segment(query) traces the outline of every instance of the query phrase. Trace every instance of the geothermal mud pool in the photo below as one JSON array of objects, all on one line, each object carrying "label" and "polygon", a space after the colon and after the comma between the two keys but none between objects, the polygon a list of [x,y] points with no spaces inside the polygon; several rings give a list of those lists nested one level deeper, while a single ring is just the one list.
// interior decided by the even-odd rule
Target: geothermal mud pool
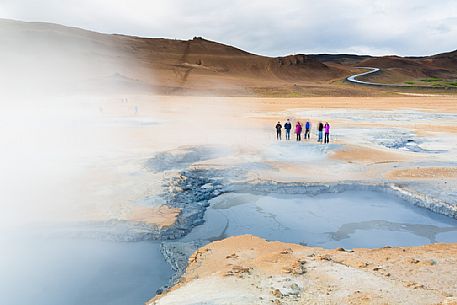
[{"label": "geothermal mud pool", "polygon": [[[196,206],[207,207],[202,221],[193,221],[194,228],[185,236],[174,241],[162,243],[162,252],[175,271],[174,282],[180,276],[186,267],[188,257],[198,248],[210,242],[237,235],[250,234],[270,240],[297,243],[304,245],[331,248],[343,247],[347,249],[364,247],[379,248],[387,246],[416,246],[439,242],[457,242],[457,220],[449,216],[447,209],[434,209],[444,215],[438,214],[422,207],[436,207],[427,200],[418,199],[411,194],[401,193],[395,186],[388,184],[333,183],[328,184],[310,183],[282,183],[266,182],[258,184],[242,183],[238,182],[230,183],[229,174],[221,187],[221,172],[211,170],[183,171],[179,185],[186,186],[173,200],[185,201]],[[198,183],[200,176],[204,180]]]},{"label": "geothermal mud pool", "polygon": [[[89,302],[93,304],[141,304],[173,283],[183,272],[189,256],[198,248],[212,241],[236,235],[253,234],[267,239],[328,248],[341,247],[345,248],[399,246],[414,246],[437,242],[457,242],[457,220],[413,205],[383,187],[352,184],[345,185],[293,184],[267,184],[259,185],[227,181],[223,171],[213,170],[187,170],[167,181],[174,191],[165,196],[168,204],[174,207],[179,206],[183,211],[175,226],[162,230],[142,228],[124,222],[87,226],[85,231],[83,224],[63,229],[56,234],[40,231],[33,238],[20,236],[14,241],[4,239],[2,248],[7,249],[0,261],[2,273],[11,275],[3,278],[2,287],[21,287],[21,292],[9,288],[0,297],[1,303],[10,304],[32,303],[37,304],[79,304]],[[37,251],[32,255],[25,250],[31,247]],[[230,171],[225,171],[225,175],[230,175]]]},{"label": "geothermal mud pool", "polygon": [[[60,228],[55,238],[36,238],[28,241],[39,254],[30,258],[30,254],[21,250],[21,242],[7,243],[6,248],[12,249],[11,253],[23,253],[23,255],[4,255],[1,264],[7,275],[20,264],[22,271],[9,278],[5,284],[15,288],[21,282],[22,292],[12,290],[1,296],[7,304],[21,304],[32,301],[36,304],[64,303],[79,304],[91,300],[91,304],[141,304],[176,281],[186,268],[188,257],[198,248],[210,242],[232,236],[247,234],[256,235],[266,239],[327,248],[346,248],[398,246],[415,246],[438,242],[457,242],[457,220],[414,205],[389,185],[293,183],[281,183],[267,182],[256,184],[239,182],[246,173],[239,169],[214,170],[214,169],[187,169],[173,174],[164,181],[165,192],[161,195],[168,206],[182,209],[175,225],[160,229],[126,221],[82,224]],[[38,276],[28,277],[28,270],[38,267]]]}]

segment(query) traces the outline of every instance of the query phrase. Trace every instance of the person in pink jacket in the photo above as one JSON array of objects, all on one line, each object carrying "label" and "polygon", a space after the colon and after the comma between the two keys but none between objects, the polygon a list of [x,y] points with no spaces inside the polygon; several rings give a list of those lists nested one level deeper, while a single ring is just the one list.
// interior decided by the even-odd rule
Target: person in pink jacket
[{"label": "person in pink jacket", "polygon": [[329,136],[330,130],[330,126],[328,122],[326,122],[324,126],[324,130],[325,134],[324,139],[324,143],[329,143]]},{"label": "person in pink jacket", "polygon": [[295,129],[296,137],[297,141],[301,141],[301,138],[302,126],[299,121],[298,123],[297,121],[296,127],[295,125]]}]

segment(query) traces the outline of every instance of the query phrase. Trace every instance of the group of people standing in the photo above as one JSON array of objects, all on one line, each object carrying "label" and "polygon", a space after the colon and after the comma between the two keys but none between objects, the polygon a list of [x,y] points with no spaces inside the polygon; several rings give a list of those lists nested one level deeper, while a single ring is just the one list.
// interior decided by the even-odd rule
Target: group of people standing
[{"label": "group of people standing", "polygon": [[[311,123],[308,119],[303,126],[298,120],[295,126],[296,141],[301,141],[301,136],[303,132],[303,140],[310,140]],[[330,143],[329,142],[330,126],[328,122],[323,123],[319,122],[317,127],[318,135],[318,142]],[[288,118],[285,124],[284,122],[285,136],[286,134],[286,140],[290,140],[290,133],[292,128],[292,124]],[[277,140],[282,140],[282,129],[283,127],[279,121],[276,125],[276,134]]]}]

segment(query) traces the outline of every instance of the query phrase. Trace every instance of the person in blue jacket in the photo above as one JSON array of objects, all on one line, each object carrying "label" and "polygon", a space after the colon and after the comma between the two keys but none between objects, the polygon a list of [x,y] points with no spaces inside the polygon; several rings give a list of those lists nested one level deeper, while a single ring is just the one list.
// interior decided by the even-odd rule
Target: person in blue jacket
[{"label": "person in blue jacket", "polygon": [[310,139],[310,134],[311,124],[309,120],[307,120],[305,124],[305,130],[304,137],[305,141],[306,139]]}]

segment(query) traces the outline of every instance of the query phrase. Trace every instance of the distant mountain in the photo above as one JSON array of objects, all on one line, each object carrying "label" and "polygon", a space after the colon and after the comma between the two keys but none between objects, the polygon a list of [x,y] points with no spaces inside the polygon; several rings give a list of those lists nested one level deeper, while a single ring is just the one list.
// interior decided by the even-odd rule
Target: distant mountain
[{"label": "distant mountain", "polygon": [[[403,82],[411,79],[432,77],[449,78],[457,78],[457,51],[425,57],[405,57],[393,56],[377,57],[366,55],[336,54],[324,54],[312,55],[298,54],[275,58],[253,54],[237,48],[197,37],[189,40],[180,40],[157,38],[145,38],[113,34],[102,34],[81,29],[46,23],[24,22],[0,19],[0,63],[9,69],[3,69],[3,77],[6,82],[14,82],[17,77],[31,86],[38,80],[49,80],[44,84],[51,85],[65,83],[66,88],[77,88],[81,90],[130,91],[148,91],[164,94],[181,94],[205,92],[226,95],[286,95],[291,92],[298,95],[345,95],[366,94],[368,89],[351,86],[344,83],[345,77],[357,71],[354,67],[365,66],[379,67],[383,72],[369,77],[388,83]],[[5,77],[6,73],[11,73],[11,77]]]}]

